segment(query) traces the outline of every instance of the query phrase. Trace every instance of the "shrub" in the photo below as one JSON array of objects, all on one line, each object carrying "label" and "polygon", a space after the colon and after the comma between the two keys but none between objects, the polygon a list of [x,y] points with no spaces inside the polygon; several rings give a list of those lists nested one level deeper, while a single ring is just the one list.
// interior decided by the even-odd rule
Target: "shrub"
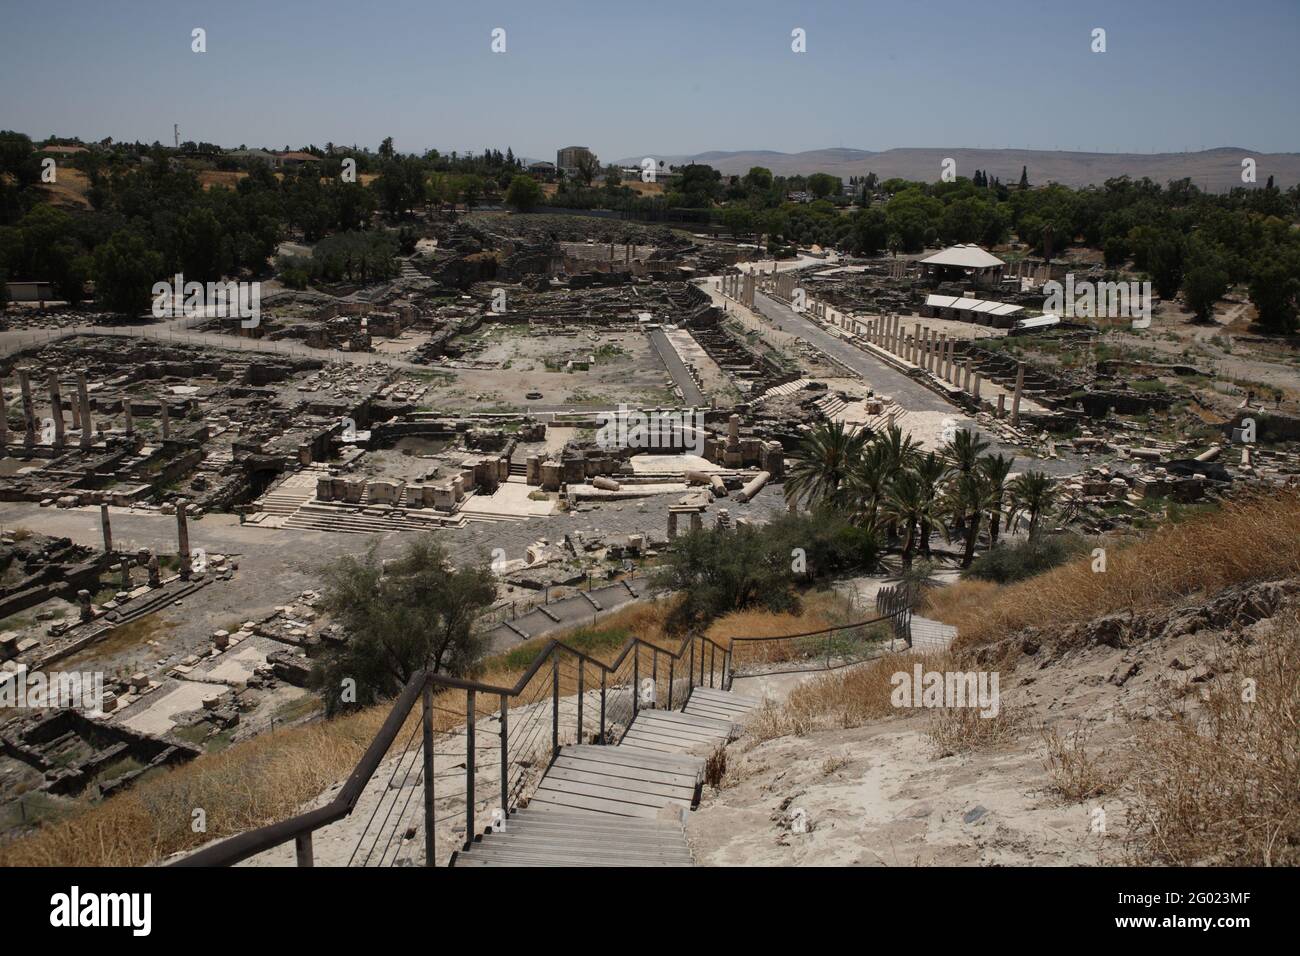
[{"label": "shrub", "polygon": [[1032,538],[1018,539],[1011,542],[1002,542],[978,558],[966,572],[967,577],[1004,584],[1022,580],[1055,568],[1081,553],[1087,548],[1087,540],[1077,535],[1040,535]]}]

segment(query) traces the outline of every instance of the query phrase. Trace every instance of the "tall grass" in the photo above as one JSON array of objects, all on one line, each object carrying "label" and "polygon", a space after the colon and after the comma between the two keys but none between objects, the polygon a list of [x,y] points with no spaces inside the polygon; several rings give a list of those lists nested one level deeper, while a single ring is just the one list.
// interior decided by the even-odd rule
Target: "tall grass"
[{"label": "tall grass", "polygon": [[1142,727],[1132,749],[1142,772],[1133,776],[1135,796],[1130,814],[1129,850],[1136,862],[1176,865],[1202,864],[1259,866],[1300,865],[1300,612],[1293,610],[1281,617],[1257,648],[1238,647],[1209,689],[1201,706],[1175,713],[1173,719],[1149,722]]},{"label": "tall grass", "polygon": [[1270,580],[1300,575],[1300,489],[1272,489],[1225,503],[1221,509],[1181,523],[1163,526],[1141,541],[1107,549],[1105,572],[1094,572],[1091,554],[1025,581],[1003,586],[981,581],[966,581],[930,593],[924,613],[958,628],[957,649],[981,645],[1004,638],[1027,626],[1055,626],[1081,622],[1116,611],[1149,609],[1244,582]]}]

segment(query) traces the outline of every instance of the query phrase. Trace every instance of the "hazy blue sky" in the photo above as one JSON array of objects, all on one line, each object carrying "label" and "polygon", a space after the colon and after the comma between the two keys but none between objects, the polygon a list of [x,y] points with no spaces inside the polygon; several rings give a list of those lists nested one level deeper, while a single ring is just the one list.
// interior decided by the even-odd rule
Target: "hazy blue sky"
[{"label": "hazy blue sky", "polygon": [[[184,138],[227,145],[377,144],[391,134],[400,150],[512,148],[523,156],[552,159],[558,145],[587,144],[603,158],[759,148],[793,151],[826,147],[1003,146],[1149,152],[1232,145],[1265,152],[1300,151],[1300,102],[1296,50],[1300,42],[1300,0],[1091,0],[917,0],[818,2],[775,0],[448,2],[441,0],[225,0],[203,4],[186,0],[0,0],[0,126],[31,134],[170,141],[175,121]],[[190,52],[192,28],[206,28],[208,53]],[[1106,28],[1108,52],[1090,53],[1092,28]],[[507,53],[491,53],[491,30],[506,29]],[[807,53],[791,53],[791,29],[807,32]]]}]

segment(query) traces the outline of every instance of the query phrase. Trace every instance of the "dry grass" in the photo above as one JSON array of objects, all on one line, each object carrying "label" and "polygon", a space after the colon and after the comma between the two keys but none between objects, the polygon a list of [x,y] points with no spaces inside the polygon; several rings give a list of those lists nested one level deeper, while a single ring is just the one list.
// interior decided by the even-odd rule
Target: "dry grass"
[{"label": "dry grass", "polygon": [[720,788],[727,771],[728,758],[725,744],[720,744],[707,756],[704,767],[704,783],[714,789]]},{"label": "dry grass", "polygon": [[1202,704],[1168,719],[1143,725],[1132,750],[1142,773],[1134,775],[1129,850],[1136,863],[1179,865],[1300,865],[1300,613],[1293,611],[1282,617],[1257,647],[1238,649],[1233,667],[1212,683]]},{"label": "dry grass", "polygon": [[1112,786],[1111,776],[1103,766],[1100,753],[1093,753],[1088,750],[1089,734],[1081,727],[1063,737],[1057,730],[1044,727],[1040,732],[1047,754],[1044,760],[1044,768],[1054,789],[1069,800],[1080,801],[1106,793]]},{"label": "dry grass", "polygon": [[[211,841],[289,817],[351,772],[392,708],[388,702],[364,710],[255,737],[172,769],[146,775],[130,790],[98,803],[82,800],[64,819],[0,847],[0,866],[141,866]],[[633,605],[600,619],[601,632],[624,630],[654,646],[676,651],[682,639],[668,635],[664,622],[671,608],[668,601]],[[793,621],[783,614],[781,626],[765,622],[761,614],[745,613],[715,624],[716,638],[743,633],[779,633]],[[444,730],[463,724],[467,701],[463,691],[448,691],[436,696],[435,729]],[[476,679],[496,686],[512,686],[527,667],[507,664],[507,654],[488,660]],[[561,694],[576,694],[578,669],[571,665],[561,668]],[[609,664],[622,646],[622,638],[615,644],[591,648],[590,656]],[[494,695],[478,695],[475,712],[486,716],[500,704]],[[198,834],[191,830],[192,810],[204,809],[208,830]],[[551,677],[545,666],[524,690],[523,698]],[[396,739],[403,742],[420,717],[417,707]],[[640,648],[642,674],[651,673],[653,651]],[[592,667],[585,676],[588,688],[598,685],[599,675]],[[667,665],[661,658],[660,675]]]},{"label": "dry grass", "polygon": [[1080,622],[1117,611],[1150,609],[1184,597],[1213,592],[1234,584],[1300,576],[1300,489],[1272,490],[1225,504],[1221,510],[1177,524],[1163,526],[1145,539],[1122,548],[1112,548],[1107,556],[1107,572],[1093,573],[1090,555],[1023,582],[1004,586],[969,580],[931,593],[925,613],[959,628],[958,649],[994,642],[1028,626],[1057,626]]},{"label": "dry grass", "polygon": [[939,708],[931,711],[927,735],[941,757],[995,748],[1015,740],[1020,736],[1025,724],[1024,714],[1020,709],[1003,703],[995,715],[985,716],[975,707]]}]

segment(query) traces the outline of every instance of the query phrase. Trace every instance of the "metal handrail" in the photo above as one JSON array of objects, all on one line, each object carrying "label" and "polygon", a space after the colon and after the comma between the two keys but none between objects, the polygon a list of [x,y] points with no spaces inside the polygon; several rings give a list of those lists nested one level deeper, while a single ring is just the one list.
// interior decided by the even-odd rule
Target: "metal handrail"
[{"label": "metal handrail", "polygon": [[[309,866],[313,864],[312,833],[353,813],[368,782],[384,760],[419,698],[423,698],[425,765],[426,865],[433,865],[432,760],[433,747],[432,694],[434,687],[467,692],[466,783],[466,841],[474,839],[474,742],[475,698],[479,693],[499,696],[502,706],[502,782],[503,812],[510,813],[508,735],[509,700],[519,696],[546,663],[553,663],[552,690],[555,712],[552,734],[552,761],[558,752],[559,655],[563,653],[575,656],[584,675],[587,664],[596,667],[601,676],[600,741],[605,742],[608,723],[605,701],[610,676],[616,676],[631,654],[633,678],[630,724],[641,708],[636,679],[642,647],[649,648],[653,658],[663,654],[674,663],[688,656],[691,660],[690,676],[693,680],[696,641],[715,658],[720,651],[723,656],[721,687],[728,686],[728,649],[704,636],[687,636],[675,652],[633,636],[626,641],[610,665],[555,639],[549,639],[512,688],[421,670],[403,688],[385,722],[337,795],[326,805],[282,821],[236,835],[172,862],[173,866],[230,866],[292,840],[296,843],[297,865]],[[711,685],[717,668],[711,663],[708,672]],[[704,653],[700,654],[700,674],[704,675]]]},{"label": "metal handrail", "polygon": [[[434,689],[465,691],[465,848],[478,836],[475,831],[476,751],[482,749],[476,744],[477,694],[499,697],[501,810],[507,817],[525,794],[511,785],[511,769],[529,769],[520,756],[510,758],[510,705],[550,663],[551,761],[559,754],[560,672],[562,654],[577,659],[577,723],[580,742],[585,730],[584,704],[587,691],[586,676],[589,665],[599,676],[598,742],[606,744],[610,727],[622,724],[625,734],[643,706],[660,706],[660,671],[667,672],[665,707],[673,708],[679,667],[684,665],[687,693],[680,703],[684,705],[697,685],[729,689],[733,678],[731,645],[739,642],[788,640],[867,625],[910,615],[910,602],[897,592],[877,600],[891,606],[891,612],[867,621],[778,637],[732,637],[727,647],[699,633],[687,636],[675,650],[630,636],[612,662],[607,664],[557,639],[549,639],[513,686],[508,687],[422,670],[411,678],[399,694],[386,720],[337,795],[326,805],[284,820],[233,836],[172,862],[173,867],[229,866],[294,840],[298,866],[313,866],[312,833],[351,814],[420,699],[422,706],[425,863],[431,867],[435,862],[434,752],[433,699]],[[612,719],[607,693],[626,684],[632,685],[626,720]],[[642,702],[640,680],[643,654],[647,651],[654,692],[650,703]],[[538,706],[547,696],[541,692],[527,706]]]}]

